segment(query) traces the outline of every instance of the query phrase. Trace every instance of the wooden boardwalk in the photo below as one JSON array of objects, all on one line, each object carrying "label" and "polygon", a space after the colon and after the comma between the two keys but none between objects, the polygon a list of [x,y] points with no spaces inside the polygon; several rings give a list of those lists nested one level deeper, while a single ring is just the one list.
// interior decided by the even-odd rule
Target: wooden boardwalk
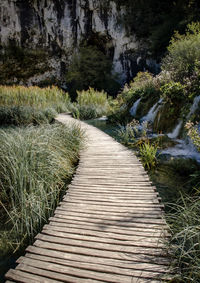
[{"label": "wooden boardwalk", "polygon": [[[162,282],[168,270],[168,261],[163,243],[163,239],[167,236],[167,226],[163,217],[163,207],[156,192],[156,188],[152,186],[147,175],[139,161],[133,153],[104,133],[94,127],[81,123],[82,127],[86,130],[88,137],[88,145],[82,152],[79,166],[67,193],[52,217],[48,225],[45,225],[42,232],[36,236],[36,240],[33,245],[28,247],[24,257],[19,258],[17,267],[8,271],[6,275],[7,282],[24,282],[28,283],[43,282],[63,282],[90,283],[111,282],[115,283]],[[71,123],[73,119],[65,115],[59,115],[58,120],[64,123]]]}]

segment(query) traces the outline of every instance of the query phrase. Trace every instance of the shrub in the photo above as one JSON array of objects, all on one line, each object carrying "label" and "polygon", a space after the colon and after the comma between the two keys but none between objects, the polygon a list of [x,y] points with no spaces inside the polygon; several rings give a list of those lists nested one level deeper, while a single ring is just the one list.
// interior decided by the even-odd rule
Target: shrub
[{"label": "shrub", "polygon": [[125,126],[120,126],[120,127],[117,131],[117,136],[121,143],[127,146],[132,147],[136,147],[145,140],[146,140],[147,136],[148,123],[147,122],[143,122],[141,126],[138,120],[133,119],[132,121]]},{"label": "shrub", "polygon": [[186,97],[185,90],[184,86],[179,82],[175,82],[171,81],[171,82],[164,85],[161,88],[162,95],[165,101],[171,103],[175,102],[179,102],[185,100]]},{"label": "shrub", "polygon": [[191,139],[194,144],[197,148],[197,149],[200,153],[200,134],[197,127],[195,127],[194,123],[188,122],[185,127],[186,127],[187,131],[188,131],[188,135]]},{"label": "shrub", "polygon": [[110,59],[101,51],[97,47],[93,46],[85,46],[80,48],[79,52],[73,56],[71,64],[68,71],[66,80],[69,86],[70,91],[73,98],[76,96],[76,90],[86,90],[90,86],[96,89],[100,90],[104,90],[113,95],[116,93],[119,88],[119,84],[117,82],[116,77],[112,73],[112,63]]},{"label": "shrub", "polygon": [[156,164],[157,164],[157,160],[156,156],[158,148],[156,145],[148,143],[150,142],[148,141],[146,141],[140,146],[139,153],[143,164],[146,169],[150,170],[154,168],[155,168]]},{"label": "shrub", "polygon": [[0,106],[0,126],[7,125],[13,125],[18,126],[22,125],[26,126],[32,124],[36,125],[39,124],[45,123],[49,123],[53,122],[54,118],[56,117],[57,113],[54,109],[50,108],[45,109],[41,110],[37,110],[31,107],[25,106]]},{"label": "shrub", "polygon": [[92,88],[89,88],[89,90],[85,91],[78,92],[77,100],[77,104],[75,102],[71,108],[72,114],[73,116],[82,120],[97,118],[108,114],[111,109],[109,103],[109,101],[105,92],[101,91],[102,92],[96,91]]},{"label": "shrub", "polygon": [[14,129],[0,130],[0,185],[1,189],[0,196],[1,212],[3,207],[7,213],[7,219],[5,219],[5,233],[0,236],[0,246],[2,241],[6,239],[7,244],[1,252],[4,253],[10,246],[13,251],[20,247],[26,242],[30,242],[43,225],[48,219],[57,205],[62,190],[66,188],[66,183],[71,177],[74,171],[74,166],[78,159],[79,152],[83,139],[83,134],[78,125],[69,126],[57,125],[56,124],[37,127],[31,127]]},{"label": "shrub", "polygon": [[162,68],[164,71],[168,71],[172,73],[172,78],[176,81],[184,82],[188,78],[192,78],[195,73],[195,69],[198,65],[200,58],[200,51],[199,47],[200,43],[200,23],[193,23],[188,25],[186,32],[183,36],[176,32],[172,39],[168,48],[168,54],[163,60],[162,64]]}]

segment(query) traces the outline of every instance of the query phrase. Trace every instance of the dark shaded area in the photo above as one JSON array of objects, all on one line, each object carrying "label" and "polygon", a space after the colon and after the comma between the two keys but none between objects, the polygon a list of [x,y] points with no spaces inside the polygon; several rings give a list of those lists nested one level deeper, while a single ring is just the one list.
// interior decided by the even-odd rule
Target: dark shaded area
[{"label": "dark shaded area", "polygon": [[152,52],[155,57],[161,57],[165,51],[169,43],[169,41],[175,29],[183,33],[187,24],[193,21],[198,21],[200,18],[200,2],[197,0],[171,0],[167,1],[163,0],[143,0],[139,1],[125,0],[114,0],[117,4],[120,10],[120,6],[125,6],[127,10],[126,14],[121,20],[126,26],[128,34],[135,33],[138,39],[143,39],[149,43]]}]

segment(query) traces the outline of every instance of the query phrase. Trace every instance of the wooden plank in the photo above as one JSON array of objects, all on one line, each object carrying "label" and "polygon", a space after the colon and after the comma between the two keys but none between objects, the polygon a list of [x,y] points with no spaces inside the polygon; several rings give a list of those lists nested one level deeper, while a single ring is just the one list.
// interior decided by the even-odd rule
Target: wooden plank
[{"label": "wooden plank", "polygon": [[86,220],[79,218],[81,219],[78,219],[56,215],[56,216],[49,219],[52,221],[56,221],[64,223],[78,223],[86,225],[94,225],[100,229],[105,230],[109,228],[109,227],[121,230],[137,231],[150,232],[156,231],[160,231],[167,230],[167,227],[164,225],[152,224],[134,223],[130,223],[130,225],[127,223],[106,221],[102,221],[90,219]]},{"label": "wooden plank", "polygon": [[[95,283],[104,282],[99,280],[98,281],[93,279],[87,278],[88,279],[82,278],[78,275],[80,274],[72,274],[75,276],[69,276],[71,275],[61,273],[57,268],[57,271],[53,271],[43,269],[44,264],[45,266],[44,261],[41,266],[41,262],[37,261],[38,262],[34,265],[33,263],[32,265],[26,264],[22,264],[22,263],[17,266],[17,270],[23,271],[24,272],[28,272],[32,274],[33,274],[33,278],[39,275],[40,276],[44,278],[40,281],[38,281],[42,283],[45,282],[53,282],[57,283],[61,281],[61,282],[86,283]],[[53,281],[49,280],[51,279],[55,280]],[[34,279],[37,280],[37,279],[38,278]],[[28,283],[30,282],[25,282]],[[46,280],[45,278],[46,276]]]},{"label": "wooden plank", "polygon": [[126,235],[143,236],[150,237],[150,238],[154,237],[158,239],[160,238],[164,239],[163,238],[169,235],[169,233],[164,228],[163,230],[153,229],[132,228],[127,229],[124,227],[109,226],[99,225],[88,223],[86,226],[84,222],[76,221],[64,220],[56,218],[53,218],[49,224],[49,225],[54,226],[68,227],[80,229],[84,229],[96,231],[105,232],[110,232],[115,233],[121,235]]},{"label": "wooden plank", "polygon": [[[72,227],[65,227],[57,225],[45,225],[43,229],[53,231],[66,232],[64,233],[79,235],[83,235],[105,238],[113,239],[123,241],[141,241],[140,243],[144,241],[145,241],[146,245],[148,243],[152,243],[156,244],[163,243],[163,241],[165,240],[152,237],[148,237],[148,238],[144,235],[129,235],[110,232],[104,231],[106,232],[97,231],[85,228],[85,229],[76,228]],[[44,232],[44,231],[45,230],[41,231]]]},{"label": "wooden plank", "polygon": [[125,268],[129,269],[130,268],[134,270],[153,271],[160,273],[167,273],[169,268],[165,265],[158,263],[149,263],[134,261],[127,261],[125,258],[117,259],[112,258],[112,259],[99,256],[97,257],[74,253],[52,250],[50,250],[45,248],[41,248],[34,246],[29,246],[26,250],[29,254],[39,256],[37,255],[43,256],[47,256],[51,262],[52,259],[70,260],[71,261],[89,263],[95,263],[98,265],[105,265],[111,267],[116,267]]},{"label": "wooden plank", "polygon": [[66,247],[72,246],[75,247],[82,247],[89,248],[89,250],[91,246],[96,249],[98,249],[106,252],[107,251],[112,251],[124,253],[137,254],[139,253],[144,255],[159,256],[166,256],[166,251],[163,249],[158,247],[158,248],[139,247],[137,246],[122,246],[111,244],[106,243],[94,242],[83,240],[77,240],[64,238],[56,236],[56,237],[43,234],[38,234],[35,238],[39,240],[51,243],[60,244]]},{"label": "wooden plank", "polygon": [[68,193],[66,197],[63,199],[68,200],[73,199],[86,201],[105,202],[112,203],[112,202],[117,204],[118,203],[122,203],[125,205],[128,203],[134,204],[137,203],[159,203],[158,198],[154,196],[155,197],[151,197],[145,198],[145,196],[140,197],[134,196],[136,197],[126,197],[108,196],[104,197],[102,193],[102,197],[99,196],[99,199],[97,195],[90,196],[87,195],[85,196],[77,193],[76,195]]},{"label": "wooden plank", "polygon": [[[72,267],[54,263],[42,261],[37,259],[37,260],[30,258],[26,257],[28,258],[23,258],[23,260],[20,260],[24,263],[19,264],[19,268],[23,267],[23,269],[25,265],[33,267],[37,269],[42,267],[43,272],[39,271],[44,274],[51,276],[51,278],[57,279],[59,280],[63,280],[63,282],[69,282],[67,278],[69,274],[71,276],[75,276],[80,277],[71,282],[106,282],[116,283],[116,282],[120,283],[129,282],[137,282],[138,278],[137,274],[139,275],[139,272],[135,272],[136,274],[130,272],[128,276],[114,273],[114,271],[111,276],[111,272],[107,273],[101,268],[99,273],[97,270],[93,270],[92,268],[92,264],[89,265],[90,269],[89,270],[81,268],[81,262],[79,268]],[[158,278],[160,274],[152,273],[150,277],[158,280],[160,278]],[[140,278],[140,279],[144,278],[141,271]],[[83,281],[82,277],[86,279]],[[87,280],[89,281],[84,281]]]},{"label": "wooden plank", "polygon": [[51,278],[45,278],[40,276],[36,274],[29,273],[29,272],[28,268],[26,273],[26,270],[20,270],[14,269],[16,270],[10,269],[7,273],[5,277],[8,279],[14,280],[21,283],[56,283],[60,283],[60,281],[49,279]]},{"label": "wooden plank", "polygon": [[105,263],[101,264],[97,264],[92,262],[85,262],[62,259],[60,259],[44,256],[33,254],[28,253],[24,259],[24,257],[19,259],[18,262],[26,263],[27,258],[30,259],[39,260],[46,263],[48,262],[57,264],[76,268],[78,264],[78,266],[82,269],[89,270],[106,273],[110,274],[110,273],[114,274],[123,275],[139,278],[147,278],[149,279],[153,277],[153,276],[159,278],[163,277],[164,274],[165,276],[166,269],[163,275],[163,272],[153,271],[139,270],[129,265],[129,268],[124,268],[112,266],[105,265]]},{"label": "wooden plank", "polygon": [[85,214],[89,216],[98,215],[112,217],[122,217],[127,218],[136,217],[140,218],[163,219],[164,217],[165,216],[161,214],[160,211],[139,211],[135,210],[123,212],[105,212],[101,210],[94,210],[87,208],[82,209],[80,208],[78,212],[77,209],[69,206],[67,206],[61,205],[63,206],[58,206],[55,212],[60,211],[62,211],[68,213],[74,213],[78,215],[81,214],[85,215]]},{"label": "wooden plank", "polygon": [[[101,220],[102,221],[107,225],[110,225],[108,224],[114,225],[120,223],[121,226],[136,227],[148,227],[148,225],[153,225],[153,227],[160,227],[160,225],[166,225],[166,222],[162,219],[154,219],[148,218],[142,217],[144,218],[138,217],[140,218],[134,217],[133,217],[125,219],[124,217],[122,218],[121,218],[103,217],[97,216],[99,217],[87,216],[79,214],[78,216],[74,214],[70,214],[59,212],[55,212],[55,216],[54,217],[62,218],[65,219],[78,220],[95,223],[98,222],[99,224]],[[145,224],[145,226],[143,225],[141,224]]]},{"label": "wooden plank", "polygon": [[97,219],[101,219],[109,221],[109,220],[127,222],[132,222],[136,221],[136,222],[141,220],[142,223],[146,222],[144,221],[149,221],[151,224],[151,222],[155,224],[165,224],[166,226],[166,222],[162,216],[157,214],[158,215],[153,215],[153,216],[142,213],[140,215],[139,213],[124,215],[116,215],[101,213],[103,214],[99,213],[99,214],[94,212],[93,214],[91,213],[86,213],[84,210],[83,212],[79,211],[79,214],[76,210],[76,212],[70,211],[68,209],[68,214],[66,210],[64,210],[57,208],[55,212],[55,216],[57,214],[61,214],[69,216],[82,217],[92,218]]},{"label": "wooden plank", "polygon": [[132,192],[126,192],[125,194],[121,192],[114,192],[114,193],[108,190],[102,190],[100,191],[96,189],[91,190],[89,189],[79,189],[78,187],[76,188],[70,188],[67,193],[67,195],[74,196],[94,196],[94,194],[97,198],[106,197],[121,198],[123,199],[139,197],[142,198],[153,198],[151,197],[157,198],[159,194],[157,192],[141,191],[143,192],[139,191],[132,190]]},{"label": "wooden plank", "polygon": [[95,257],[100,257],[104,258],[124,260],[133,262],[149,263],[154,264],[167,265],[169,264],[169,260],[165,257],[149,254],[149,255],[141,253],[133,254],[135,253],[126,252],[122,252],[120,249],[120,252],[109,251],[107,250],[98,249],[94,248],[91,244],[90,248],[79,246],[77,249],[77,246],[67,245],[60,244],[46,241],[36,240],[34,244],[34,246],[47,249],[61,252],[85,255]]},{"label": "wooden plank", "polygon": [[48,226],[42,230],[42,234],[51,236],[69,239],[85,241],[88,241],[100,243],[105,243],[118,245],[125,246],[132,246],[152,248],[164,248],[164,244],[163,243],[147,241],[143,237],[135,239],[135,241],[131,240],[118,240],[106,237],[100,237],[102,236],[97,237],[96,235],[92,236],[87,235],[83,234],[81,235],[72,233],[71,235],[68,231],[62,232],[63,231],[58,231],[58,229],[55,231]]},{"label": "wooden plank", "polygon": [[136,211],[139,213],[149,213],[158,212],[162,213],[161,207],[160,206],[148,207],[140,207],[132,206],[131,208],[129,207],[117,207],[106,205],[108,206],[101,206],[93,204],[87,205],[89,204],[81,203],[69,202],[71,203],[66,202],[61,202],[61,206],[64,207],[73,207],[77,208],[77,206],[81,208],[79,209],[86,209],[98,211],[102,209],[102,211],[107,212],[116,212],[127,213],[128,209],[130,212],[130,213],[134,213]]},{"label": "wooden plank", "polygon": [[124,202],[118,203],[113,203],[93,201],[87,201],[72,199],[66,199],[66,201],[64,197],[63,202],[72,203],[92,205],[106,207],[112,207],[117,209],[118,208],[130,207],[139,208],[164,208],[163,205],[159,204],[159,202],[155,200],[155,202],[149,203],[142,202],[138,203],[122,203]]}]

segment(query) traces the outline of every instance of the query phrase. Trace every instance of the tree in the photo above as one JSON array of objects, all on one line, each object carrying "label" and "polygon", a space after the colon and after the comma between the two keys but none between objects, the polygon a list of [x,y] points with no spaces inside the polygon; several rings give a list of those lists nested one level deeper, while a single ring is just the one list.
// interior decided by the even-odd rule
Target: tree
[{"label": "tree", "polygon": [[74,99],[77,90],[85,90],[89,88],[87,87],[92,87],[98,90],[104,90],[113,95],[117,90],[119,86],[116,80],[116,76],[112,75],[112,62],[107,57],[104,53],[94,46],[83,46],[85,47],[80,47],[79,52],[75,54],[72,59],[71,65],[69,67],[67,75],[67,82],[69,87],[69,91]]}]

